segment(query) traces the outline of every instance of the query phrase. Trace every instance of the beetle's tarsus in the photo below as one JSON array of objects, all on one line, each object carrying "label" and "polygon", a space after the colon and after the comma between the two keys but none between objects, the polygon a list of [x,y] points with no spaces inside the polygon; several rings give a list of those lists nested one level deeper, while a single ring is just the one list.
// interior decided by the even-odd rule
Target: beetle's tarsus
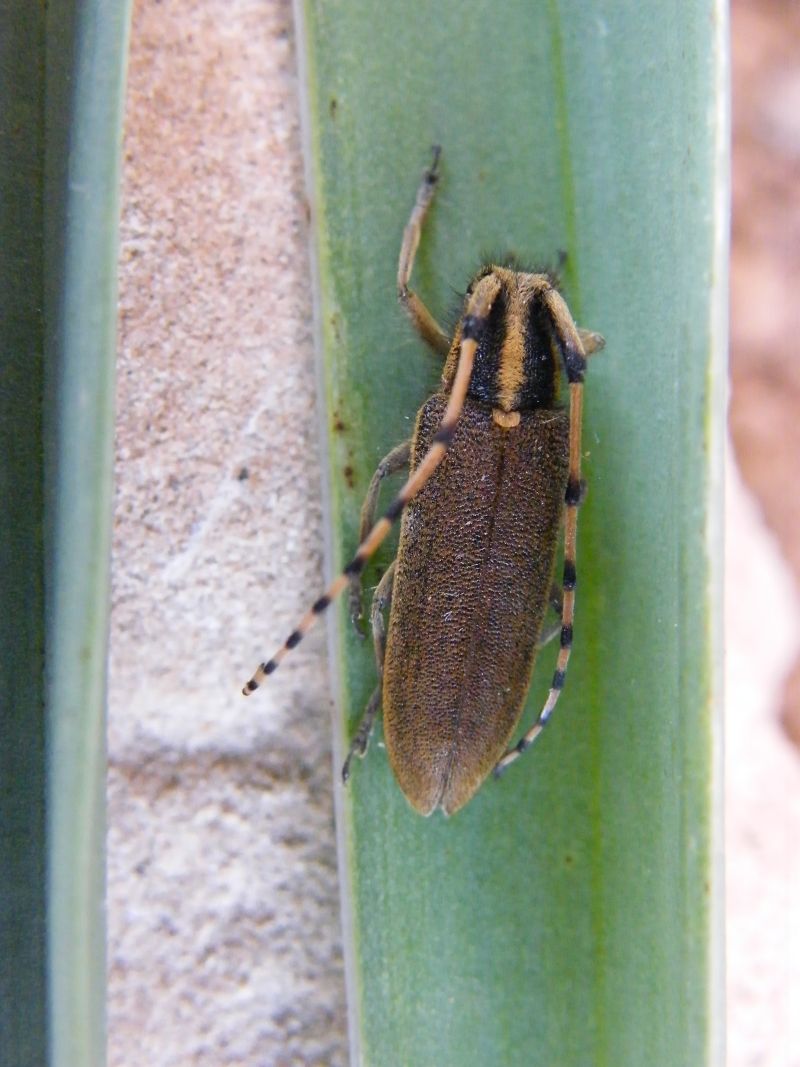
[{"label": "beetle's tarsus", "polygon": [[354,755],[363,760],[367,751],[369,738],[362,738],[357,734],[352,743],[341,772],[343,785],[346,785],[351,776],[351,763]]},{"label": "beetle's tarsus", "polygon": [[350,619],[354,630],[358,638],[363,641],[366,637],[365,621],[363,611],[361,592],[360,587],[351,591],[349,602],[349,609]]},{"label": "beetle's tarsus", "polygon": [[431,183],[438,181],[438,166],[442,150],[441,145],[435,144],[432,147],[433,158],[431,164],[426,173],[426,180]]}]

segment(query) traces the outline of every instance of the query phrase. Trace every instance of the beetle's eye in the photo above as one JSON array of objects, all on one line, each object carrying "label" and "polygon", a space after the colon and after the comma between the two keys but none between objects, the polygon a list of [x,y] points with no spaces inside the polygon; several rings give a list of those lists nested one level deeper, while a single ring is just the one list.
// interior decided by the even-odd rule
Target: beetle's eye
[{"label": "beetle's eye", "polygon": [[481,334],[476,355],[476,364],[485,363],[487,359],[495,359],[502,346],[506,330],[506,317],[507,303],[505,291],[501,289],[495,298],[489,311],[486,322]]},{"label": "beetle's eye", "polygon": [[526,332],[526,349],[549,354],[552,346],[552,329],[550,319],[543,301],[539,299],[532,299],[529,305],[528,320]]},{"label": "beetle's eye", "polygon": [[500,347],[505,334],[507,302],[505,290],[501,289],[495,298],[490,310],[486,332],[486,336],[491,347]]}]

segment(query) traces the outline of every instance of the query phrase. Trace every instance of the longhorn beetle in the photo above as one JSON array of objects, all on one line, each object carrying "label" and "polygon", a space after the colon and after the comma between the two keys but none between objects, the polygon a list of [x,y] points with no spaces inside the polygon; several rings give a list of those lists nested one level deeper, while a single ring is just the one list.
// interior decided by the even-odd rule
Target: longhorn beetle
[{"label": "longhorn beetle", "polygon": [[[379,465],[371,481],[361,513],[360,543],[350,563],[308,611],[271,660],[261,664],[242,692],[247,696],[273,671],[338,595],[350,586],[351,616],[359,625],[362,569],[402,514],[398,554],[379,582],[372,601],[371,620],[379,683],[366,708],[342,770],[346,782],[353,755],[364,756],[379,706],[383,706],[385,744],[398,784],[413,807],[425,816],[438,808],[451,815],[472,797],[492,770],[498,776],[529,747],[549,721],[563,687],[572,644],[576,578],[577,510],[585,493],[580,471],[583,383],[587,356],[604,345],[601,335],[577,328],[550,275],[487,264],[470,281],[454,336],[450,340],[409,284],[422,227],[436,189],[440,149],[434,148],[433,162],[424,174],[402,242],[397,279],[398,295],[422,339],[445,359],[441,387],[420,409],[412,439],[395,447]],[[515,746],[507,749],[522,713],[537,648],[560,633],[560,647],[548,697],[536,721]],[[376,522],[378,495],[383,479],[407,466],[411,473],[382,518]],[[562,588],[552,582],[561,522],[565,527]],[[562,364],[569,388],[569,411],[558,404]],[[560,624],[542,633],[548,603],[560,614]],[[388,633],[382,614],[390,606]]]}]

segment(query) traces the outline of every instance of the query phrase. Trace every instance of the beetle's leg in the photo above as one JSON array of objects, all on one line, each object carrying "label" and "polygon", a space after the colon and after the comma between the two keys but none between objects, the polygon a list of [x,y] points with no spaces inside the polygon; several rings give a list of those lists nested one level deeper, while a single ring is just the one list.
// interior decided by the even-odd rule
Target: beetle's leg
[{"label": "beetle's leg", "polygon": [[349,779],[351,760],[355,754],[362,758],[366,753],[377,713],[381,703],[386,630],[384,612],[390,606],[396,561],[394,559],[381,579],[374,593],[371,609],[371,621],[378,678],[378,683],[368,703],[356,733],[351,743],[342,771],[342,779],[345,783]]},{"label": "beetle's leg", "polygon": [[[371,479],[362,507],[360,520],[359,543],[363,542],[376,521],[378,500],[381,484],[385,478],[408,466],[411,448],[411,438],[397,446],[381,461]],[[351,577],[349,600],[350,617],[359,636],[365,636],[360,626],[362,615],[362,606],[361,585],[362,575],[360,571]]]},{"label": "beetle's leg", "polygon": [[603,336],[596,332],[578,327],[577,329],[583,348],[585,356],[587,357],[601,350],[605,347],[605,340]]},{"label": "beetle's leg", "polygon": [[585,494],[585,488],[581,480],[581,446],[583,387],[586,361],[581,338],[564,301],[556,290],[550,290],[545,296],[557,344],[567,373],[570,395],[569,441],[569,468],[565,502],[563,588],[560,634],[560,646],[555,671],[545,704],[533,725],[516,745],[503,756],[496,766],[494,773],[497,777],[526,750],[531,746],[548,722],[563,688],[572,645],[576,578],[576,556],[577,512]]},{"label": "beetle's leg", "polygon": [[405,230],[399,259],[397,281],[398,296],[423,340],[441,355],[447,356],[450,346],[450,340],[419,297],[409,286],[414,261],[426,215],[434,196],[438,175],[437,167],[441,150],[437,145],[433,150],[433,161],[424,174],[418,190],[415,204]]},{"label": "beetle's leg", "polygon": [[378,711],[381,705],[382,687],[380,682],[374,690],[366,707],[356,733],[352,741],[341,772],[343,785],[347,783],[351,775],[351,763],[354,756],[361,758],[365,756]]},{"label": "beetle's leg", "polygon": [[555,613],[559,616],[561,616],[563,608],[563,592],[561,587],[557,582],[553,581],[551,585],[549,600],[550,605]]},{"label": "beetle's leg", "polygon": [[543,628],[536,643],[536,648],[540,650],[547,646],[560,632],[561,628],[561,621],[559,620]]},{"label": "beetle's leg", "polygon": [[542,649],[548,644],[560,633],[561,625],[561,618],[563,607],[563,596],[561,588],[558,583],[552,582],[549,601],[551,607],[559,618],[559,620],[549,625],[542,630],[537,641],[537,649]]}]

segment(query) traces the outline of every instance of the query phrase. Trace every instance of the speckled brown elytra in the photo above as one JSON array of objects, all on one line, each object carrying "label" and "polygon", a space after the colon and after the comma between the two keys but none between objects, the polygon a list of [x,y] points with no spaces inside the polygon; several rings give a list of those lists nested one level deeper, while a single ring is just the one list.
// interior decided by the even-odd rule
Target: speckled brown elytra
[{"label": "speckled brown elytra", "polygon": [[[577,328],[550,275],[496,265],[485,265],[471,281],[451,340],[409,285],[416,251],[438,179],[439,148],[421,182],[401,247],[397,281],[399,297],[422,339],[445,359],[441,390],[428,399],[418,414],[413,438],[390,451],[374,473],[362,511],[360,544],[350,564],[312,606],[272,659],[260,665],[242,692],[250,694],[302,638],[328,606],[349,584],[352,616],[357,624],[361,609],[361,576],[365,565],[402,514],[398,554],[381,579],[372,602],[371,619],[379,681],[351,745],[342,773],[346,782],[353,755],[364,756],[379,706],[383,707],[385,744],[396,779],[413,808],[426,815],[439,807],[448,815],[465,805],[492,771],[498,776],[531,745],[549,720],[563,687],[572,644],[576,578],[577,511],[585,491],[580,474],[583,384],[587,356],[604,345],[601,335]],[[536,721],[515,746],[507,749],[522,713],[537,648],[560,634],[560,649],[548,697]],[[408,465],[411,473],[382,518],[375,522],[381,481]],[[562,588],[553,579],[561,523],[565,526]],[[569,410],[558,404],[562,364],[569,387]],[[544,629],[548,604],[560,615],[560,624]],[[387,632],[383,611],[390,608]]]}]

